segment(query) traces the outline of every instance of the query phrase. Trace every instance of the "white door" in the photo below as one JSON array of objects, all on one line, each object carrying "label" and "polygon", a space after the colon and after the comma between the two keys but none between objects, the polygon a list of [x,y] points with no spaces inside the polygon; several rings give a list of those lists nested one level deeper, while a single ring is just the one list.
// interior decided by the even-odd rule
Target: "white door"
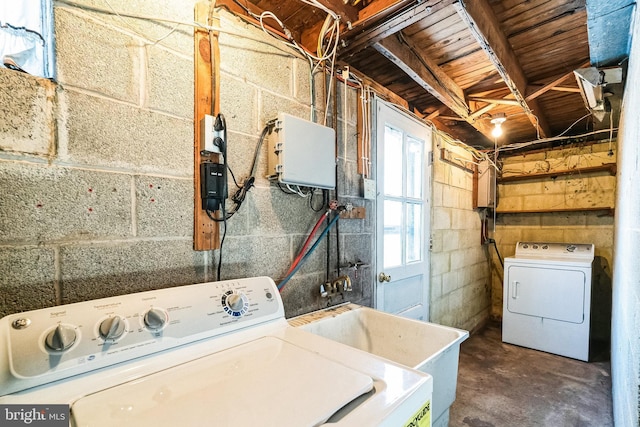
[{"label": "white door", "polygon": [[415,319],[427,321],[429,317],[429,262],[428,241],[430,233],[430,174],[431,128],[378,99],[376,103],[376,158],[377,203],[376,264],[376,309]]}]

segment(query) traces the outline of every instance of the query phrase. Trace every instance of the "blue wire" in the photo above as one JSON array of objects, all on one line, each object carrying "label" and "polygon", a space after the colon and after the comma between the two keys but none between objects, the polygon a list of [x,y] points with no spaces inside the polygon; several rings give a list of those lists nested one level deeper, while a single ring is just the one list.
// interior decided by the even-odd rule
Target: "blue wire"
[{"label": "blue wire", "polygon": [[291,278],[301,267],[310,255],[316,248],[327,233],[328,233],[331,228],[337,221],[340,217],[338,213],[336,213],[335,217],[334,217],[320,235],[316,241],[296,266],[277,286],[280,292],[285,285]]}]

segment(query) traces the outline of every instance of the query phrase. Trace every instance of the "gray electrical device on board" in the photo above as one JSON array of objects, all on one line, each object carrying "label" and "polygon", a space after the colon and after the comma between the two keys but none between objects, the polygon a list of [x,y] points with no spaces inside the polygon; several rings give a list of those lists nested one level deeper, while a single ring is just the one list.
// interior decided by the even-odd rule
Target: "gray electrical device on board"
[{"label": "gray electrical device on board", "polygon": [[269,139],[268,154],[268,175],[270,179],[276,180],[281,184],[330,189],[335,189],[335,169],[336,165],[335,142],[335,133],[334,129],[283,113],[279,113],[274,129],[274,131]]}]

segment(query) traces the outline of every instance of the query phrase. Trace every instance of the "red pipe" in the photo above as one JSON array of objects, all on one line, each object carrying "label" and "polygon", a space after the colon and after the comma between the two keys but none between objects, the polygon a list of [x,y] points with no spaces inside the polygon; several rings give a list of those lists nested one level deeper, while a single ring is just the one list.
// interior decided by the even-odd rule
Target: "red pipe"
[{"label": "red pipe", "polygon": [[329,214],[330,210],[327,210],[319,219],[312,230],[304,243],[302,248],[292,264],[287,272],[284,276],[288,276],[295,268],[300,261],[303,257],[310,242],[317,231],[320,227],[324,220]]}]

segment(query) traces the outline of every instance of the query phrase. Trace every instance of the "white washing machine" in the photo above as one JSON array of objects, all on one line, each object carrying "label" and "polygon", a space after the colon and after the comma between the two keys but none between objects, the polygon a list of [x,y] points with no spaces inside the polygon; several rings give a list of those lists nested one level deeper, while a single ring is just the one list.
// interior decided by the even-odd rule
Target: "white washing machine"
[{"label": "white washing machine", "polygon": [[583,244],[517,242],[515,257],[505,258],[504,266],[502,342],[509,343],[585,361],[589,360],[590,317],[592,282],[592,268],[594,257],[594,244]]},{"label": "white washing machine", "polygon": [[[73,426],[183,426],[259,426],[263,427],[346,426],[430,426],[432,378],[428,375],[289,326],[277,288],[271,279],[262,277],[209,283],[158,290],[66,305],[10,315],[0,321],[0,426],[7,418],[58,416]],[[53,414],[53,405],[67,405],[71,412]]]}]

